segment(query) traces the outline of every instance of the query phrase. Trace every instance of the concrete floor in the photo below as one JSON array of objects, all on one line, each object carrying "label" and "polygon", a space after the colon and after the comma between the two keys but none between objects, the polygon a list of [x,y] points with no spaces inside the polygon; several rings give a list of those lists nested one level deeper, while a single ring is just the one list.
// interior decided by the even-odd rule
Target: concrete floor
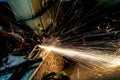
[{"label": "concrete floor", "polygon": [[97,68],[93,68],[83,67],[77,64],[73,64],[75,65],[69,65],[71,66],[66,69],[65,70],[66,73],[70,76],[71,80],[120,80],[120,67],[106,68],[101,68],[103,69]]}]

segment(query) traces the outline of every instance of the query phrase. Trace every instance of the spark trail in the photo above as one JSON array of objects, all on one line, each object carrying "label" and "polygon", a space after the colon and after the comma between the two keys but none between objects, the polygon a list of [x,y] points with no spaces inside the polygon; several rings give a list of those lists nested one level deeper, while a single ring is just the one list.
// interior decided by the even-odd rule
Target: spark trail
[{"label": "spark trail", "polygon": [[118,57],[116,57],[112,55],[107,55],[101,54],[103,55],[99,54],[95,54],[94,55],[95,51],[82,51],[78,50],[80,51],[73,49],[68,48],[70,49],[67,48],[61,48],[54,46],[47,46],[39,45],[39,47],[43,49],[48,51],[52,51],[60,55],[68,58],[78,62],[79,63],[83,63],[91,67],[105,68],[106,67],[107,68],[120,66],[120,58]]}]

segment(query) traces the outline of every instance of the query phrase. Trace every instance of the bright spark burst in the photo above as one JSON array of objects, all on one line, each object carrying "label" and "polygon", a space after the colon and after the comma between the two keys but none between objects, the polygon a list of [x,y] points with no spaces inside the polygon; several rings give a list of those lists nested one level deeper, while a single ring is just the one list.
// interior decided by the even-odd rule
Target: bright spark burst
[{"label": "bright spark burst", "polygon": [[60,55],[65,57],[70,58],[78,62],[82,62],[88,65],[93,67],[97,67],[101,68],[104,67],[102,68],[107,67],[107,68],[110,67],[115,67],[120,66],[120,58],[117,57],[117,58],[111,55],[107,55],[101,54],[103,55],[97,54],[93,54],[92,51],[80,51],[72,49],[68,48],[70,49],[66,48],[68,49],[64,48],[60,48],[55,46],[48,46],[38,45],[39,47],[48,51],[52,51]]}]

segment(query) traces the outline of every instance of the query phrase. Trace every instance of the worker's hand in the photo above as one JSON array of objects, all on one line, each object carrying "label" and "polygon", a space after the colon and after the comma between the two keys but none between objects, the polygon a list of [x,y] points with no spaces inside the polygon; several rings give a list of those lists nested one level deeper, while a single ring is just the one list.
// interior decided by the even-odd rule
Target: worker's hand
[{"label": "worker's hand", "polygon": [[22,43],[26,42],[25,41],[23,37],[18,34],[14,33],[8,33],[9,35],[9,37],[8,37],[11,41],[15,48],[16,47],[20,47]]}]

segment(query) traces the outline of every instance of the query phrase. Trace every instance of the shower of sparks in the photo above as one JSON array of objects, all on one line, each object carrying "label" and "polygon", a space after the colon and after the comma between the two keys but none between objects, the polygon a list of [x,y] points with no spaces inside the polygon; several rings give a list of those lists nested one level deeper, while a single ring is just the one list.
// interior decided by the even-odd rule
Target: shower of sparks
[{"label": "shower of sparks", "polygon": [[[119,44],[120,38],[120,27],[119,29],[120,23],[114,21],[118,21],[118,17],[120,13],[118,10],[112,11],[103,10],[99,7],[103,4],[103,1],[102,0],[98,1],[95,5],[91,3],[91,6],[94,5],[93,7],[88,7],[86,1],[84,3],[84,0],[68,0],[70,1],[69,4],[59,4],[60,9],[56,10],[57,11],[61,10],[62,8],[63,13],[57,14],[57,20],[55,16],[55,18],[57,22],[54,25],[52,29],[51,30],[48,26],[48,30],[49,30],[47,35],[48,37],[45,36],[42,40],[42,44],[38,46],[46,52],[52,51],[53,52],[56,54],[60,55],[71,60],[71,61],[75,61],[80,67],[75,73],[78,71],[78,79],[81,78],[81,80],[104,80],[102,79],[97,79],[95,78],[91,79],[90,75],[96,77],[97,72],[99,76],[100,72],[101,73],[105,76],[104,74],[108,74],[107,76],[109,75],[108,73],[115,75],[117,75],[111,71],[113,71],[118,72],[113,69],[113,68],[120,67],[120,55],[118,55],[120,52],[118,50],[120,46],[120,42]],[[64,5],[66,5],[66,9],[64,9]],[[78,80],[76,79],[70,79],[73,80]],[[80,68],[80,72],[79,74],[79,70]],[[110,69],[109,71],[106,69]],[[85,71],[83,70],[84,68],[85,70]],[[85,3],[86,5],[83,4]],[[86,0],[88,1],[90,0]]]},{"label": "shower of sparks", "polygon": [[105,68],[111,67],[115,67],[120,66],[120,58],[119,57],[115,57],[111,55],[107,55],[101,54],[103,55],[97,54],[93,54],[92,52],[94,51],[82,51],[78,50],[80,51],[73,49],[68,48],[70,49],[66,48],[68,49],[65,48],[61,48],[54,46],[48,46],[38,45],[39,47],[48,51],[52,51],[62,56],[69,58],[78,62],[79,63],[80,62],[81,64],[81,62],[88,65],[92,67],[96,67],[100,68],[104,67],[103,68],[107,67]]}]

